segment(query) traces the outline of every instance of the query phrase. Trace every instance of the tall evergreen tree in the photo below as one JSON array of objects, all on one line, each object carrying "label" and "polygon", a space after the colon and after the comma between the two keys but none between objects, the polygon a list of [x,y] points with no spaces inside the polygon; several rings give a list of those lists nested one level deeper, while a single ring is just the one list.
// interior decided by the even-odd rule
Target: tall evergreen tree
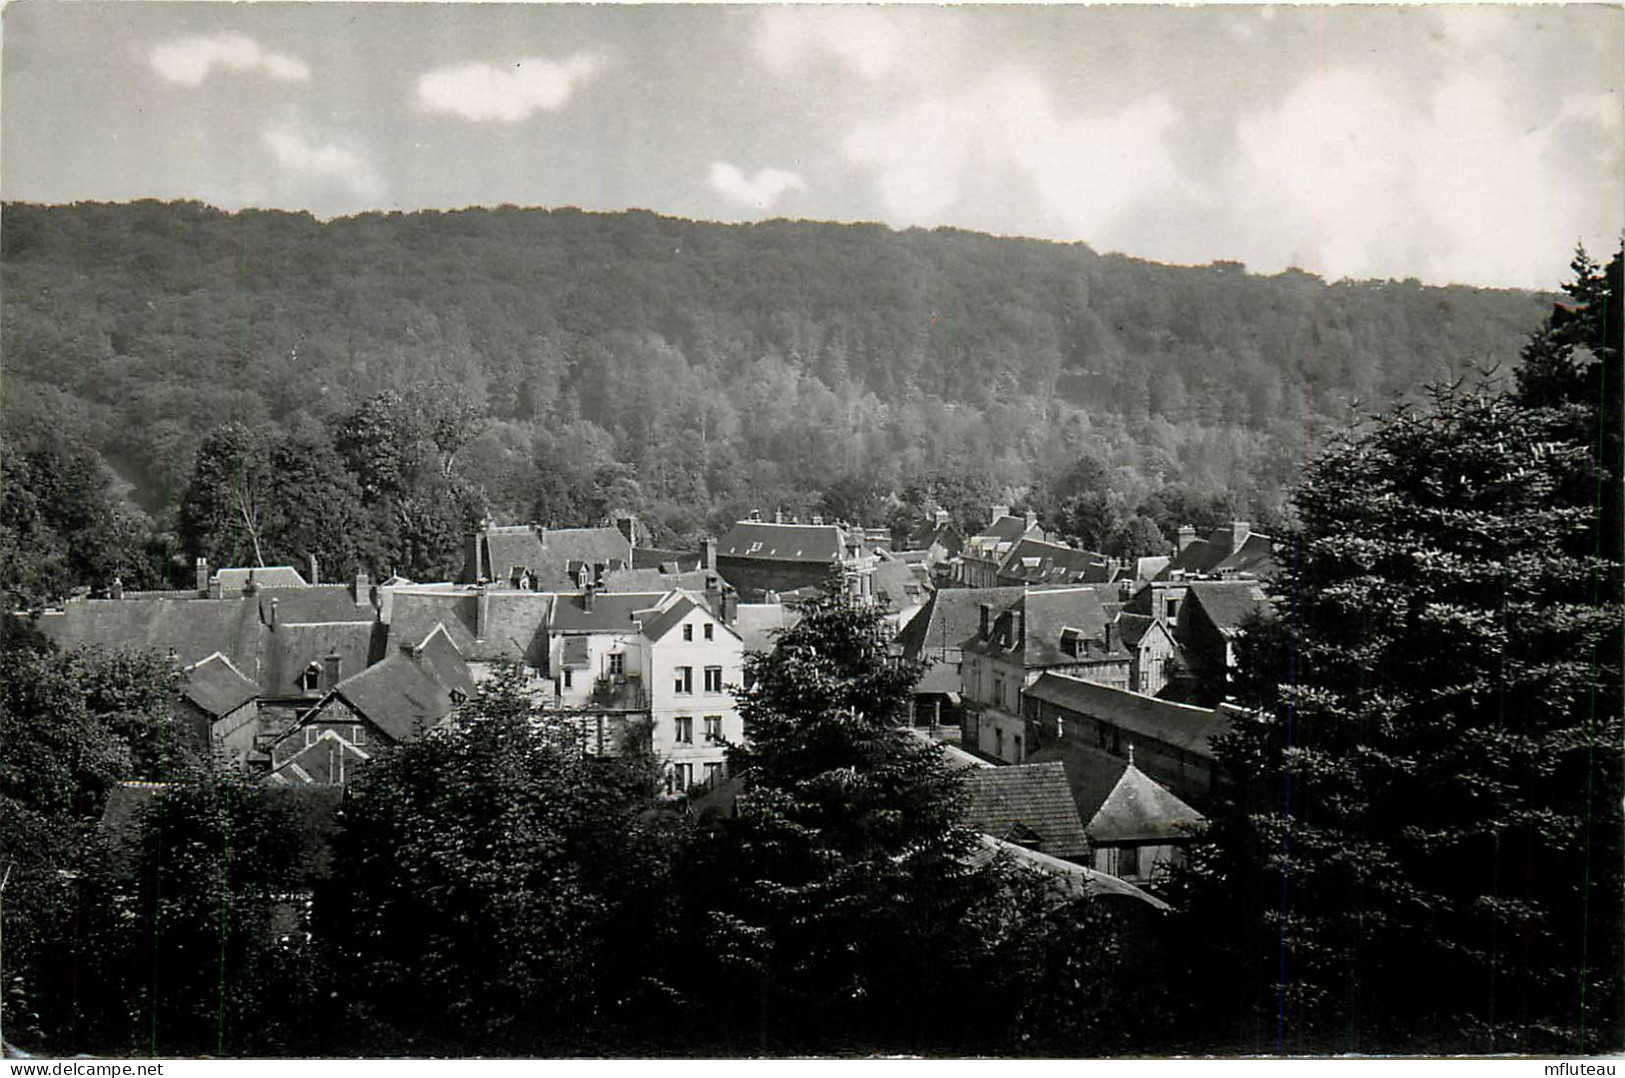
[{"label": "tall evergreen tree", "polygon": [[1563,410],[1522,407],[1492,385],[1435,388],[1428,409],[1399,409],[1345,435],[1309,467],[1297,499],[1301,519],[1278,642],[1254,641],[1253,653],[1281,663],[1252,680],[1266,685],[1257,717],[1238,721],[1220,756],[1240,786],[1234,806],[1219,814],[1186,901],[1199,934],[1228,925],[1206,973],[1250,984],[1253,1026],[1231,1027],[1241,1047],[1325,1050],[1593,1050],[1620,1045],[1621,848],[1620,565],[1596,553],[1597,506],[1568,497],[1592,471],[1592,455]]}]

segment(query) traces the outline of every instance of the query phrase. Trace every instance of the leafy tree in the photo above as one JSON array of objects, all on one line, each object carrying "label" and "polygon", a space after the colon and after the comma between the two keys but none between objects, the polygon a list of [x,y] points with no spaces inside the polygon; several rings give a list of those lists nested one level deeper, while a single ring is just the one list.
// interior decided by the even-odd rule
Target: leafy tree
[{"label": "leafy tree", "polygon": [[659,888],[664,873],[647,840],[653,776],[644,757],[595,758],[583,751],[579,728],[566,717],[537,712],[519,671],[503,672],[448,726],[409,743],[365,769],[352,785],[330,887],[318,897],[318,927],[343,1005],[339,1036],[354,1050],[492,1055],[589,1050],[617,1018],[625,989],[616,976],[648,927],[626,912]]},{"label": "leafy tree", "polygon": [[1263,708],[1221,743],[1221,759],[1240,786],[1234,806],[1219,813],[1188,904],[1212,965],[1195,975],[1232,977],[1255,1010],[1239,1025],[1288,1050],[1594,1051],[1621,1045],[1621,636],[1620,565],[1595,553],[1596,506],[1564,496],[1593,466],[1564,410],[1523,407],[1489,385],[1435,387],[1428,410],[1399,408],[1343,436],[1308,468],[1296,501],[1302,523],[1288,588],[1290,637],[1259,639],[1247,650],[1269,666],[1248,676]]},{"label": "leafy tree", "polygon": [[[698,1010],[751,1016],[750,1038],[731,1049],[829,1051],[1011,1049],[1024,1029],[1016,1019],[1034,982],[1057,987],[1038,975],[1051,939],[1019,953],[1031,961],[1009,961],[1019,940],[1045,934],[1032,920],[1045,907],[1042,883],[1018,878],[1002,862],[978,871],[966,863],[977,843],[962,823],[959,783],[934,747],[899,728],[919,665],[889,656],[881,619],[870,609],[831,599],[804,608],[801,622],[781,636],[772,655],[747,657],[747,688],[739,696],[748,743],[730,750],[730,764],[744,782],[736,817],[701,835],[678,872],[677,887],[686,895],[684,922],[695,925],[705,945],[686,971],[669,977],[684,999],[717,1001]],[[960,1004],[975,998],[987,1023],[965,1028]]]},{"label": "leafy tree", "polygon": [[198,448],[193,474],[181,505],[181,534],[189,549],[217,565],[265,565],[263,539],[271,491],[270,452],[275,436],[233,422],[215,428]]},{"label": "leafy tree", "polygon": [[0,862],[12,870],[6,894],[6,1013],[8,1038],[16,1043],[66,1051],[111,1050],[93,1016],[119,1010],[120,981],[99,982],[88,973],[96,956],[109,947],[107,903],[94,897],[106,879],[92,838],[109,788],[125,778],[164,779],[196,777],[206,761],[183,741],[169,712],[174,670],[158,656],[92,652],[61,653],[23,623],[9,617],[0,626],[0,657],[7,674],[0,678]]}]

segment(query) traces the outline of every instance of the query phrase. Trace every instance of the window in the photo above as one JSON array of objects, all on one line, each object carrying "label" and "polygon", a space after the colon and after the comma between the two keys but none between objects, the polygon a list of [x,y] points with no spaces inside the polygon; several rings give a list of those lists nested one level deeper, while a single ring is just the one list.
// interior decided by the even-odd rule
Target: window
[{"label": "window", "polygon": [[723,764],[719,762],[708,762],[704,764],[705,772],[705,782],[710,788],[714,788],[723,780]]},{"label": "window", "polygon": [[675,686],[674,691],[679,694],[692,694],[693,688],[692,667],[686,666],[680,666],[675,669]]},{"label": "window", "polygon": [[307,725],[305,728],[305,745],[308,747],[314,744],[316,732],[316,727],[313,725]]},{"label": "window", "polygon": [[562,679],[563,687],[567,689],[572,688],[572,671],[567,668],[562,671]]},{"label": "window", "polygon": [[693,781],[693,764],[680,763],[672,765],[670,774],[671,792],[681,794],[687,792]]},{"label": "window", "polygon": [[693,744],[693,718],[689,716],[680,716],[675,719],[676,741],[682,744]]},{"label": "window", "polygon": [[705,716],[704,721],[704,733],[705,741],[709,743],[715,743],[720,741],[722,737],[722,716]]},{"label": "window", "polygon": [[319,686],[321,669],[319,663],[311,662],[306,668],[301,676],[300,683],[301,690],[305,692],[316,692]]},{"label": "window", "polygon": [[1013,739],[1013,753],[1016,764],[1022,762],[1023,758],[1023,739],[1021,735],[1015,735]]},{"label": "window", "polygon": [[994,731],[995,737],[995,755],[1002,757],[1004,749],[1004,734],[1002,729],[995,727]]},{"label": "window", "polygon": [[693,624],[683,624],[683,638],[685,642],[692,642],[694,638],[693,633]]},{"label": "window", "polygon": [[704,691],[709,694],[722,693],[723,687],[722,666],[707,666],[704,671]]},{"label": "window", "polygon": [[714,641],[714,624],[707,622],[703,627],[703,638],[707,641]]},{"label": "window", "polygon": [[1179,606],[1179,599],[1169,598],[1165,600],[1165,616],[1164,620],[1169,623],[1176,623]]},{"label": "window", "polygon": [[1134,877],[1140,875],[1140,849],[1136,846],[1125,846],[1119,850],[1119,870],[1118,875],[1123,878]]},{"label": "window", "polygon": [[358,747],[363,747],[366,742],[366,731],[363,725],[358,724],[352,729],[351,736],[352,744]]},{"label": "window", "polygon": [[1002,706],[1004,702],[1004,682],[1002,678],[996,676],[993,680],[993,700],[995,704]]},{"label": "window", "polygon": [[619,677],[624,675],[625,661],[625,655],[621,652],[613,652],[608,656],[609,664],[609,673],[613,676]]}]

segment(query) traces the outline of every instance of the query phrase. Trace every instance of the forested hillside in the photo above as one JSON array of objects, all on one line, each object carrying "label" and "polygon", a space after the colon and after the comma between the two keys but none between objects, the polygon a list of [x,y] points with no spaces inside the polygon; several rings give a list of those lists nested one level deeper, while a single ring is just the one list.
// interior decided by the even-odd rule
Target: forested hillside
[{"label": "forested hillside", "polygon": [[[1535,294],[1399,282],[1326,282],[1300,271],[1256,277],[1236,263],[1181,269],[1066,245],[957,232],[777,221],[753,225],[702,224],[636,212],[609,215],[510,208],[364,216],[323,223],[306,214],[252,211],[228,214],[194,203],[44,206],[3,207],[4,395],[7,477],[99,453],[151,520],[146,562],[160,574],[202,540],[179,512],[195,475],[220,468],[196,458],[210,432],[231,420],[291,461],[347,467],[363,501],[378,495],[341,432],[379,392],[441,385],[465,423],[458,438],[441,439],[440,480],[456,480],[459,512],[568,523],[623,509],[637,510],[664,541],[681,541],[755,506],[883,519],[934,496],[967,516],[989,501],[1032,501],[1051,517],[1081,473],[1109,519],[1097,542],[1139,515],[1167,533],[1178,518],[1232,512],[1271,522],[1319,432],[1346,417],[1350,401],[1380,402],[1473,363],[1510,365],[1551,302]],[[336,561],[402,561],[404,553],[352,547],[329,554]],[[121,509],[102,529],[118,536],[147,525]]]}]

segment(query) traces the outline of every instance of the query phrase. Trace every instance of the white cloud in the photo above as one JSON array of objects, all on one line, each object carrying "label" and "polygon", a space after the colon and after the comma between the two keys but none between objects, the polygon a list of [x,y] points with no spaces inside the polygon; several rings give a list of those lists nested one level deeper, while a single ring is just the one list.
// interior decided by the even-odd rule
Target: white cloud
[{"label": "white cloud", "polygon": [[821,55],[836,59],[862,78],[873,81],[894,73],[909,54],[909,38],[896,13],[873,8],[819,7],[803,8],[773,7],[761,13],[753,42],[756,55],[771,71],[781,75],[798,74],[808,62]]},{"label": "white cloud", "polygon": [[983,173],[1012,172],[1031,183],[1041,197],[1043,210],[1079,239],[1093,239],[1110,222],[1139,201],[1177,190],[1199,199],[1203,194],[1181,177],[1168,147],[1167,134],[1178,115],[1165,100],[1155,98],[1108,116],[1064,117],[1042,85],[1023,72],[996,73],[959,94],[923,98],[888,117],[862,122],[846,137],[845,152],[852,161],[875,168],[880,194],[893,223],[933,225]]},{"label": "white cloud", "polygon": [[730,163],[718,161],[711,166],[710,183],[713,188],[731,200],[766,211],[787,191],[805,189],[805,184],[801,176],[793,172],[774,168],[761,168],[753,178],[747,178],[740,169]]},{"label": "white cloud", "polygon": [[[1443,76],[1420,100],[1374,75],[1344,71],[1318,75],[1297,88],[1277,109],[1237,125],[1242,158],[1230,181],[1230,206],[1245,207],[1273,244],[1276,263],[1294,260],[1329,277],[1418,275],[1430,281],[1484,280],[1549,288],[1552,252],[1564,255],[1575,236],[1607,245],[1621,226],[1620,116],[1593,95],[1576,95],[1564,101],[1547,122],[1531,129],[1515,120],[1515,89],[1466,68]],[[1577,143],[1594,152],[1573,153]]]},{"label": "white cloud", "polygon": [[153,70],[168,81],[194,87],[200,85],[216,66],[226,70],[245,73],[259,73],[280,81],[308,81],[312,75],[305,62],[298,58],[262,49],[257,42],[243,35],[229,32],[210,36],[198,35],[167,42],[152,49],[149,58]]},{"label": "white cloud", "polygon": [[510,68],[487,63],[473,62],[435,69],[420,76],[417,93],[420,106],[430,112],[455,114],[470,120],[514,122],[524,120],[536,111],[556,111],[564,106],[578,87],[593,77],[602,65],[594,56],[578,53],[558,62],[537,57],[520,60]]},{"label": "white cloud", "polygon": [[273,153],[284,171],[300,179],[333,182],[364,199],[374,199],[382,193],[383,185],[375,170],[363,156],[352,150],[333,143],[317,144],[295,131],[284,127],[267,130],[263,136],[264,143]]}]

